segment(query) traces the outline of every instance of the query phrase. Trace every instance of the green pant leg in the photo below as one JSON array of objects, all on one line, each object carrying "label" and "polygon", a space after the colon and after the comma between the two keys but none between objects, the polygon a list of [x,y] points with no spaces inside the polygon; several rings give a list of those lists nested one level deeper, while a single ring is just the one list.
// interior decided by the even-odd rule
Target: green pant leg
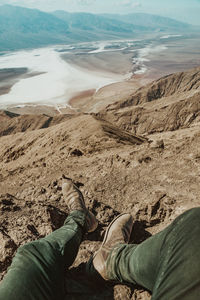
[{"label": "green pant leg", "polygon": [[85,228],[86,222],[85,212],[79,211],[73,211],[68,217],[65,221],[64,225],[59,229],[48,235],[48,236],[44,238],[44,240],[54,246],[55,249],[59,249],[59,256],[61,257],[62,263],[63,268],[65,269],[71,266],[75,259],[81,242],[82,240],[83,233],[85,232]]},{"label": "green pant leg", "polygon": [[171,300],[175,299],[188,300],[193,300],[200,299],[200,212],[200,208],[196,208],[186,212],[180,216],[169,226],[164,230],[148,239],[139,245],[122,245],[115,247],[109,256],[107,263],[108,274],[110,279],[117,280],[125,283],[127,282],[135,284],[139,284],[152,292],[152,300]]},{"label": "green pant leg", "polygon": [[85,213],[80,211],[73,211],[66,220],[64,226],[50,234],[45,238],[27,244],[19,248],[8,271],[8,272],[0,286],[0,299],[11,300],[62,300],[64,296],[64,270],[72,264],[77,254],[85,228]]},{"label": "green pant leg", "polygon": [[150,291],[152,291],[155,283],[158,271],[158,263],[161,249],[166,235],[169,229],[168,228],[163,231],[149,238],[142,243],[138,245],[134,244],[122,244],[115,247],[112,251],[107,261],[107,266],[108,278],[119,281],[123,283],[130,283],[140,285],[144,287]]},{"label": "green pant leg", "polygon": [[186,212],[175,220],[172,231],[170,233],[166,238],[161,257],[161,266],[156,281],[153,292],[152,300],[191,300],[196,300],[200,299],[200,208],[195,208]]}]

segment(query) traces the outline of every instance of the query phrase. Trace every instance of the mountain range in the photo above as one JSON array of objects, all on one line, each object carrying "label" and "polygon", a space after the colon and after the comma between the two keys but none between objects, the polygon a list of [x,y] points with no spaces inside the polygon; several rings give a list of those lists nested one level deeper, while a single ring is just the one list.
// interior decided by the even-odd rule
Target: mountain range
[{"label": "mountain range", "polygon": [[0,51],[20,49],[27,48],[31,48],[53,44],[71,43],[80,42],[126,38],[136,38],[142,34],[163,33],[178,33],[193,30],[194,26],[171,19],[154,15],[144,14],[115,15],[109,14],[99,15],[87,13],[69,13],[65,11],[57,11],[50,13],[40,11],[36,9],[31,9],[9,5],[2,5],[0,8]]}]

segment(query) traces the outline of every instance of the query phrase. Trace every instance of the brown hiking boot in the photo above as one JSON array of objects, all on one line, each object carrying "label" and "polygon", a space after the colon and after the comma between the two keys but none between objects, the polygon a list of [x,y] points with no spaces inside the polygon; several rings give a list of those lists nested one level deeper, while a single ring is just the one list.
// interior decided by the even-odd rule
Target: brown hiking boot
[{"label": "brown hiking boot", "polygon": [[93,268],[97,271],[104,280],[109,280],[107,273],[106,264],[106,262],[110,253],[113,248],[119,244],[121,244],[128,243],[130,238],[131,233],[133,224],[133,219],[131,215],[127,213],[118,216],[111,222],[107,229],[101,246],[92,259],[93,261],[91,262],[91,259],[88,263],[88,270],[90,269],[90,265],[93,264]]},{"label": "brown hiking boot", "polygon": [[75,184],[69,179],[63,179],[62,189],[63,195],[70,212],[76,210],[80,210],[85,212],[86,214],[86,227],[88,232],[92,232],[97,228],[98,224],[98,222],[93,214],[87,209],[85,205],[84,198],[81,192]]}]

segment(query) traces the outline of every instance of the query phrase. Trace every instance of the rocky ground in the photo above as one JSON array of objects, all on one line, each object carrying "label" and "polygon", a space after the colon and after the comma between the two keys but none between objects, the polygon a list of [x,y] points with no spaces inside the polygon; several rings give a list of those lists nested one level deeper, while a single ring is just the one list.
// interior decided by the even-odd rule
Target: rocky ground
[{"label": "rocky ground", "polygon": [[96,232],[85,236],[75,263],[70,270],[66,272],[66,299],[117,299],[126,300],[150,299],[150,295],[138,287],[111,284],[107,283],[101,286],[90,282],[85,276],[84,271],[85,263],[100,245],[107,225],[120,212],[132,212],[135,219],[131,242],[138,243],[164,228],[178,215],[189,208],[200,205],[199,191],[200,173],[200,67],[186,72],[178,73],[158,80],[136,91],[127,99],[111,105],[96,114],[81,113],[51,117],[44,115],[39,116],[27,115],[22,116],[5,111],[0,114],[0,225],[0,268],[2,279],[18,247],[29,241],[42,237],[61,226],[68,213],[61,189],[61,180],[62,174],[71,178],[80,186],[87,204],[99,220],[99,226]]}]

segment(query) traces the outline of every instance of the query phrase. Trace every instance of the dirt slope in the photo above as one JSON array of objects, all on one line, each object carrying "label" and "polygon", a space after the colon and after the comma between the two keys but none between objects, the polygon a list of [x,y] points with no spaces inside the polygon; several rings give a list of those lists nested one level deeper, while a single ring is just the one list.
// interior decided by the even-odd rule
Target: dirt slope
[{"label": "dirt slope", "polygon": [[[8,131],[5,124],[1,131],[9,135],[0,137],[0,271],[3,276],[17,248],[26,242],[42,237],[61,226],[68,212],[61,191],[61,178],[62,174],[73,179],[79,185],[85,196],[87,204],[99,220],[99,228],[95,233],[86,235],[82,244],[77,258],[71,270],[66,273],[67,287],[67,294],[66,299],[119,299],[123,300],[150,299],[150,295],[146,292],[129,287],[120,285],[106,284],[101,287],[92,283],[84,275],[84,264],[90,256],[99,246],[106,228],[110,221],[119,213],[128,211],[133,213],[135,221],[132,237],[132,242],[137,243],[163,228],[182,212],[191,207],[199,206],[200,143],[199,86],[198,72],[194,77],[195,84],[189,91],[185,85],[189,79],[179,85],[179,92],[165,92],[163,98],[134,105],[110,107],[97,115],[81,114],[70,116],[63,116],[50,122],[47,116],[12,116],[5,112],[0,115],[1,126],[7,122],[16,122],[14,131]],[[181,78],[189,78],[187,72]],[[49,123],[50,127],[44,126],[45,122]],[[174,81],[177,76],[173,75]]]},{"label": "dirt slope", "polygon": [[166,131],[169,130],[176,130],[181,128],[185,128],[200,121],[200,68],[196,68],[190,71],[174,74],[160,79],[148,85],[143,89],[139,89],[132,97],[126,100],[109,106],[103,111],[99,113],[101,117],[124,129],[136,134],[147,134]]}]

